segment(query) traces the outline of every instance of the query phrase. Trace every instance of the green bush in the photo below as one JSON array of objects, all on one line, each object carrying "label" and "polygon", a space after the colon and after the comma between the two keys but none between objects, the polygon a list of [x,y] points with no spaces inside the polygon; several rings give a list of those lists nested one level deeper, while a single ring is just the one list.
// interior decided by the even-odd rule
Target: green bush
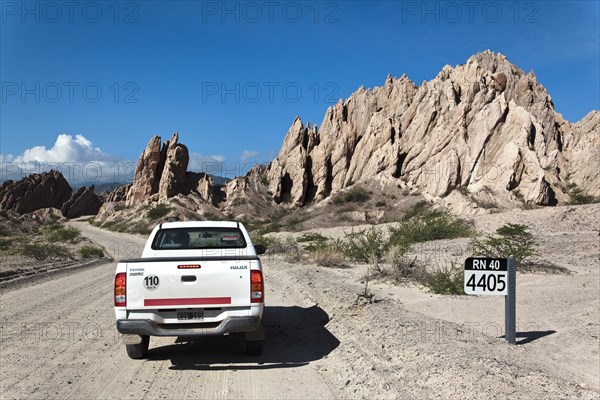
[{"label": "green bush", "polygon": [[519,264],[539,255],[536,250],[537,244],[527,225],[517,224],[506,224],[496,230],[496,235],[487,235],[485,239],[481,240],[476,238],[471,241],[473,255],[491,257],[506,258],[512,255]]},{"label": "green bush", "polygon": [[440,294],[449,294],[460,295],[464,294],[464,270],[459,264],[452,263],[451,267],[438,267],[431,273],[427,276],[423,282],[433,293]]},{"label": "green bush", "polygon": [[390,248],[386,256],[389,265],[389,269],[382,269],[380,272],[383,277],[389,276],[396,282],[410,281],[423,282],[427,277],[427,272],[424,264],[418,261],[416,257],[408,257],[407,254],[411,247],[399,246],[395,245]]},{"label": "green bush", "polygon": [[14,246],[14,239],[9,237],[5,238],[0,238],[0,252],[10,252],[13,250]]},{"label": "green bush", "polygon": [[111,221],[107,221],[100,224],[100,227],[106,229],[111,230],[112,227],[117,224],[117,221],[113,221],[115,220]]},{"label": "green bush", "polygon": [[389,246],[389,244],[382,230],[373,227],[369,229],[364,229],[357,232],[352,232],[346,235],[344,240],[340,240],[336,242],[337,246],[341,252],[351,259],[360,262],[370,262],[375,263],[382,260]]},{"label": "green bush", "polygon": [[171,208],[167,206],[164,204],[157,204],[156,206],[147,211],[147,217],[152,220],[153,220],[164,217],[166,215],[170,212]]},{"label": "green bush", "polygon": [[303,259],[302,250],[295,240],[289,236],[283,245],[283,251],[286,261],[292,263],[300,262]]},{"label": "green bush", "polygon": [[408,219],[401,221],[397,227],[390,227],[390,243],[394,245],[406,246],[407,244],[425,242],[434,240],[459,238],[472,236],[474,232],[471,223],[455,216],[450,212],[446,210],[426,210],[420,209],[412,213],[414,214]]},{"label": "green bush", "polygon": [[257,230],[261,236],[262,235],[273,232],[278,232],[283,226],[281,223],[277,222],[272,222]]},{"label": "green bush", "polygon": [[297,239],[297,243],[303,243],[302,247],[305,251],[312,252],[318,249],[324,248],[328,246],[329,239],[323,235],[318,233],[305,233]]},{"label": "green bush", "polygon": [[231,206],[239,206],[244,205],[248,203],[248,200],[245,198],[240,197],[233,199],[233,201],[231,202]]},{"label": "green bush", "polygon": [[90,258],[102,258],[104,255],[104,251],[100,248],[95,247],[91,246],[82,246],[79,250],[80,255],[85,259]]},{"label": "green bush", "polygon": [[406,211],[402,218],[402,221],[407,221],[414,217],[418,216],[423,215],[427,212],[430,206],[428,202],[424,200],[421,200],[413,205],[411,208]]},{"label": "green bush", "polygon": [[80,239],[80,234],[79,230],[73,227],[66,227],[64,228],[59,226],[58,228],[52,227],[50,231],[46,233],[47,240],[51,242],[58,242],[67,243],[65,242],[73,243],[77,243]]},{"label": "green bush", "polygon": [[367,201],[371,198],[371,194],[363,188],[358,187],[354,187],[349,190],[345,192],[338,193],[332,200],[333,203],[337,205],[341,205],[345,203],[352,203],[350,202],[358,203],[362,203]]},{"label": "green bush", "polygon": [[47,259],[55,260],[58,259],[73,259],[72,254],[64,247],[59,245],[43,243],[32,243],[30,244],[25,244],[22,249],[22,255],[36,259],[38,261],[43,261]]},{"label": "green bush", "polygon": [[334,245],[329,243],[315,248],[310,252],[310,256],[316,265],[327,267],[347,267],[346,256]]},{"label": "green bush", "polygon": [[309,232],[301,235],[296,241],[296,243],[301,243],[302,250],[308,252],[311,260],[316,264],[320,266],[331,267],[343,267],[347,266],[346,258],[339,245],[339,242],[334,242],[329,238],[319,233],[313,233]]},{"label": "green bush", "polygon": [[253,245],[260,245],[264,246],[267,250],[267,252],[271,252],[270,250],[276,242],[276,238],[264,236],[262,233],[258,232],[254,232],[250,234]]},{"label": "green bush", "polygon": [[590,195],[585,194],[582,189],[581,189],[574,183],[568,183],[568,194],[571,199],[569,203],[574,205],[587,204],[596,203],[600,201],[600,199]]},{"label": "green bush", "polygon": [[103,223],[101,226],[101,228],[117,232],[124,232],[127,230],[127,226],[125,224],[117,222],[118,221],[110,221]]}]

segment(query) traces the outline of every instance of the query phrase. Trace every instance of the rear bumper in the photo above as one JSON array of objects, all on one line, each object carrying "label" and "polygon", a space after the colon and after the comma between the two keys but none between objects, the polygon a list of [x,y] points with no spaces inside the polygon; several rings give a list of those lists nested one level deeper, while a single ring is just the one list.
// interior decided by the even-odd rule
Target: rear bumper
[{"label": "rear bumper", "polygon": [[[206,324],[178,324],[174,325],[164,324],[157,324],[155,321],[138,319],[130,320],[117,320],[117,329],[119,333],[126,334],[144,335],[155,336],[206,336],[223,335],[229,333],[257,331],[261,326],[261,318],[258,316],[241,316],[239,317],[228,317],[221,322],[217,326]],[[190,325],[188,328],[184,325]]]}]

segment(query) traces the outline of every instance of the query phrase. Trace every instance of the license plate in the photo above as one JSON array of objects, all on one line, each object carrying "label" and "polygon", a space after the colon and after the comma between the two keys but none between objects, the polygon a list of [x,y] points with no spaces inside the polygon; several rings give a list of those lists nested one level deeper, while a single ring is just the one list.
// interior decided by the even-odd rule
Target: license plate
[{"label": "license plate", "polygon": [[180,320],[203,320],[204,316],[203,311],[178,311],[177,314],[177,319]]}]

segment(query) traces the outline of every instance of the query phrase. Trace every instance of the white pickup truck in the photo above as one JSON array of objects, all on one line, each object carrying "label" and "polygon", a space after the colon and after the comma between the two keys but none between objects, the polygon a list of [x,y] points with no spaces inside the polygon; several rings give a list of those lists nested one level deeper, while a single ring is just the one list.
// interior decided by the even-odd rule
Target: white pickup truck
[{"label": "white pickup truck", "polygon": [[144,358],[148,350],[150,336],[176,336],[187,337],[211,335],[223,335],[238,332],[245,333],[247,354],[260,355],[263,349],[264,331],[262,320],[264,308],[264,279],[259,254],[265,253],[265,247],[258,245],[254,246],[244,226],[237,222],[194,221],[162,223],[154,228],[147,241],[141,258],[121,260],[117,265],[114,283],[114,300],[117,329],[122,335],[128,355],[133,359]]}]

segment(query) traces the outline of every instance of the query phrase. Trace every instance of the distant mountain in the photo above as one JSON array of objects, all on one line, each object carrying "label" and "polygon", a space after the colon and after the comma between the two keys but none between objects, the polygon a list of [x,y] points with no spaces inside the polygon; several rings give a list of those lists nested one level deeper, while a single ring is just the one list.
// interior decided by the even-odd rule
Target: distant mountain
[{"label": "distant mountain", "polygon": [[32,212],[44,208],[58,208],[66,218],[74,218],[79,216],[96,214],[100,208],[102,201],[94,192],[94,186],[79,188],[74,192],[62,174],[56,170],[37,174],[32,174],[18,181],[7,180],[0,187],[0,209],[14,211],[20,214]]},{"label": "distant mountain", "polygon": [[93,182],[83,182],[74,187],[78,188],[84,186],[89,186],[94,185],[95,187],[95,192],[98,193],[108,192],[112,192],[117,188],[129,184],[126,182],[121,182],[123,183],[116,182],[112,182],[96,184]]},{"label": "distant mountain", "polygon": [[404,75],[399,78],[388,77],[384,86],[369,90],[362,87],[345,100],[328,109],[320,126],[304,125],[298,117],[289,129],[277,158],[271,165],[268,176],[270,190],[277,203],[288,202],[297,206],[324,199],[355,182],[377,176],[396,178],[399,183],[418,189],[433,198],[444,198],[457,189],[464,193],[486,193],[501,204],[524,200],[531,204],[548,205],[569,201],[569,189],[575,185],[589,195],[600,196],[600,187],[598,179],[600,136],[600,112],[593,111],[577,124],[572,124],[555,111],[551,97],[532,72],[526,73],[507,60],[503,55],[485,51],[469,58],[465,64],[454,67],[446,65],[434,80],[417,85]]},{"label": "distant mountain", "polygon": [[278,156],[270,165],[253,167],[245,176],[226,181],[202,173],[188,172],[189,154],[186,146],[178,142],[178,133],[163,143],[158,135],[152,138],[139,158],[133,183],[112,192],[97,219],[122,218],[123,207],[111,204],[119,201],[132,208],[131,217],[140,214],[135,209],[159,201],[170,201],[171,207],[191,207],[195,215],[220,212],[230,216],[266,219],[269,214],[281,215],[282,208],[302,207],[322,201],[358,182],[373,180],[420,195],[432,200],[449,198],[467,204],[482,196],[496,207],[513,207],[518,204],[554,205],[570,201],[574,192],[599,198],[598,168],[600,161],[600,111],[593,111],[577,123],[568,122],[555,110],[551,97],[532,72],[526,73],[507,60],[505,56],[488,50],[470,57],[465,64],[453,67],[446,65],[433,80],[417,85],[404,75],[399,78],[388,76],[383,86],[370,89],[361,87],[348,98],[328,108],[320,126],[305,124],[297,117],[288,131]]}]

